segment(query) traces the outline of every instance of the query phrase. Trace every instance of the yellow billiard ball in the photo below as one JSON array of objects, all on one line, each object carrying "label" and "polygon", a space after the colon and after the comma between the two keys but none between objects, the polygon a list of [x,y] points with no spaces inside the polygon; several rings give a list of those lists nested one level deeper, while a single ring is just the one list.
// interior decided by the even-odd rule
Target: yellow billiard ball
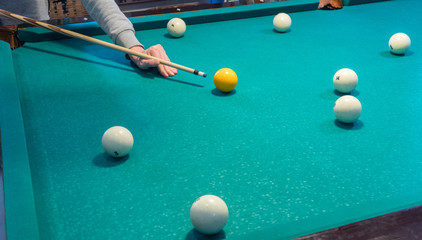
[{"label": "yellow billiard ball", "polygon": [[227,68],[223,68],[219,70],[218,70],[214,76],[214,83],[217,89],[223,92],[227,93],[231,91],[236,87],[238,80],[238,78],[236,74],[232,69]]}]

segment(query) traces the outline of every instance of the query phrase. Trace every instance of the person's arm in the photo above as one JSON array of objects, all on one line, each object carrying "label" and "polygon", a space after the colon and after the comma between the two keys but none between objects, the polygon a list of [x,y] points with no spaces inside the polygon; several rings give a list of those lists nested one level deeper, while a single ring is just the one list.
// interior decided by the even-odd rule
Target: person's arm
[{"label": "person's arm", "polygon": [[[82,0],[83,4],[90,15],[110,37],[115,44],[157,57],[167,60],[169,59],[164,49],[161,45],[157,45],[145,50],[144,47],[135,36],[135,31],[132,24],[129,20],[120,10],[114,0]],[[158,67],[159,71],[164,77],[173,76],[177,74],[177,70],[174,68],[159,64],[159,62],[155,60],[142,59],[135,56],[130,56],[133,62],[142,69],[146,69],[152,67]]]}]

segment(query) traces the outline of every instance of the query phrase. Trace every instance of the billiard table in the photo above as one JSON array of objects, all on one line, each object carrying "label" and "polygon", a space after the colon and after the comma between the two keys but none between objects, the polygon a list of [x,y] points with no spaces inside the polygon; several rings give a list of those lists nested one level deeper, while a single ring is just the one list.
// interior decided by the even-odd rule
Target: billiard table
[{"label": "billiard table", "polygon": [[[207,72],[209,76],[205,78],[181,71],[173,78],[161,78],[155,69],[144,71],[138,69],[119,52],[79,40],[66,38],[43,29],[36,28],[19,30],[20,39],[27,43],[12,52],[6,43],[0,42],[0,119],[3,168],[6,229],[8,239],[291,239],[416,206],[422,205],[422,129],[419,125],[422,117],[422,31],[420,27],[422,2],[414,0],[396,0],[359,4],[365,1],[347,1],[343,9],[334,11],[317,10],[318,0],[292,0],[281,2],[132,18],[138,36],[145,46],[161,43],[173,62]],[[204,236],[194,230],[189,219],[190,207],[197,198],[207,194],[217,195],[225,201],[229,209],[229,220],[222,232],[210,237]],[[344,124],[336,120],[333,111],[334,102],[343,95],[333,89],[333,74],[341,68],[352,68],[359,77],[358,87],[350,94],[360,99],[363,108],[361,117],[352,124]],[[124,126],[132,132],[135,140],[134,147],[128,156],[118,159],[107,156],[101,145],[102,134],[111,126]],[[213,84],[213,73],[224,67],[234,69],[240,81],[233,92],[221,93]],[[390,36],[398,32],[408,33],[413,44],[405,55],[392,55],[387,44]],[[63,27],[110,42],[94,22],[64,25]],[[171,38],[166,31],[166,22],[173,17],[183,18],[189,26],[183,38]],[[277,12],[289,12],[293,23],[287,34],[273,31],[272,18]]]}]

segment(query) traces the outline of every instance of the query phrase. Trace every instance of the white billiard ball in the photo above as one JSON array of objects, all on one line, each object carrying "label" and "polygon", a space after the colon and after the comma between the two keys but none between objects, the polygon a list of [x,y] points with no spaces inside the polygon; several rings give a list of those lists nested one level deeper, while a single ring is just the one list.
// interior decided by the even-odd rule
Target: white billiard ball
[{"label": "white billiard ball", "polygon": [[343,69],[338,70],[335,74],[333,78],[333,83],[336,90],[342,93],[349,93],[355,89],[358,83],[358,77],[356,73],[351,69],[347,68],[343,68]]},{"label": "white billiard ball", "polygon": [[356,97],[348,95],[347,95],[340,97],[335,103],[334,109],[334,113],[336,117],[340,122],[347,123],[352,123],[356,121],[360,116],[361,115],[362,107],[360,102]]},{"label": "white billiard ball", "polygon": [[285,13],[279,13],[274,17],[273,22],[274,29],[279,32],[285,32],[289,30],[291,26],[292,22],[292,21],[289,15]]},{"label": "white billiard ball", "polygon": [[219,232],[223,229],[227,222],[229,213],[228,212],[228,208],[225,202],[220,198],[216,196],[212,195],[204,195],[196,200],[193,204],[190,210],[190,219],[192,224],[196,230],[204,234],[214,234]]},{"label": "white billiard ball", "polygon": [[389,46],[390,50],[392,53],[400,55],[405,53],[410,47],[411,43],[409,36],[404,33],[397,33],[392,36],[391,37],[389,41]]},{"label": "white billiard ball", "polygon": [[106,153],[113,157],[124,157],[129,153],[133,146],[134,140],[132,135],[130,131],[123,127],[119,126],[115,126],[110,128],[103,134],[102,141],[102,146]]},{"label": "white billiard ball", "polygon": [[168,22],[167,27],[168,33],[172,36],[177,38],[183,36],[186,30],[186,25],[184,21],[182,19],[178,18],[173,18]]}]

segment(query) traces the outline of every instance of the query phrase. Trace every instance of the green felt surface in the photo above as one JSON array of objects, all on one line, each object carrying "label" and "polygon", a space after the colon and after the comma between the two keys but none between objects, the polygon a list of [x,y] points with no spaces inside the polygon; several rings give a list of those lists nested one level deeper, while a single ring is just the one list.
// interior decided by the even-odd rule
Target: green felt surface
[{"label": "green felt surface", "polygon": [[30,170],[26,146],[25,136],[17,86],[12,56],[9,44],[0,40],[0,53],[2,65],[0,69],[0,80],[1,84],[0,91],[0,122],[2,143],[1,152],[2,155],[3,177],[4,188],[5,216],[0,216],[7,218],[7,225],[8,239],[38,239],[38,229]]},{"label": "green felt surface", "polygon": [[[136,32],[146,46],[161,43],[173,61],[209,73],[206,79],[182,72],[170,79],[159,78],[154,71],[143,72],[136,69],[118,52],[72,39],[28,43],[12,53],[21,101],[40,239],[74,239],[82,236],[88,239],[201,239],[192,229],[189,218],[190,205],[201,195],[214,194],[225,200],[231,212],[228,223],[220,235],[233,239],[278,239],[295,237],[404,208],[421,204],[422,150],[420,121],[422,106],[421,32],[419,24],[422,18],[418,11],[422,5],[421,1],[401,0],[346,7],[338,11],[312,11],[291,13],[293,24],[290,32],[283,34],[272,31],[272,16],[249,18],[191,25],[182,39],[169,38],[164,28]],[[353,125],[341,125],[334,121],[333,106],[339,95],[333,91],[332,78],[337,70],[345,67],[354,69],[360,78],[357,90],[351,93],[361,101],[363,110],[360,120]],[[104,155],[101,145],[101,137],[105,130],[113,125],[121,125],[130,129],[135,139],[134,148],[129,157],[118,162]],[[214,88],[211,76],[222,67],[233,68],[240,79],[235,93],[224,95]],[[413,41],[410,51],[404,56],[391,55],[388,49],[388,38],[396,32],[406,32]],[[5,158],[5,176],[11,163],[12,159]],[[109,41],[105,35],[97,38]]]}]

